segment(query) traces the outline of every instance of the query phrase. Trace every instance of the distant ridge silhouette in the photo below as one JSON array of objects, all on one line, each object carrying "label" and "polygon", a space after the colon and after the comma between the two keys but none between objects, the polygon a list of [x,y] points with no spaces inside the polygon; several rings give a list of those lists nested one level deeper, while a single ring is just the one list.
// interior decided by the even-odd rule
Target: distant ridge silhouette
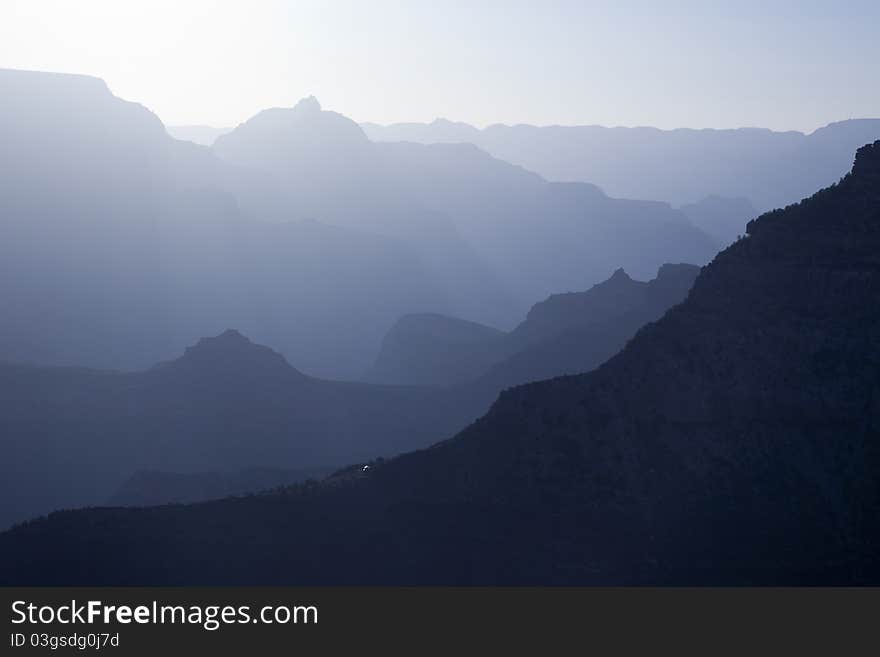
[{"label": "distant ridge silhouette", "polygon": [[[0,359],[56,365],[82,365],[101,368],[140,369],[171,356],[193,340],[232,325],[279,349],[307,372],[336,377],[356,377],[368,366],[372,348],[395,317],[427,307],[454,312],[440,282],[417,255],[398,239],[307,219],[285,205],[283,185],[263,172],[225,164],[207,148],[170,138],[158,118],[141,106],[115,98],[100,79],[83,76],[0,70],[0,137],[5,155],[0,163],[0,259],[4,264],[0,293],[12,311],[0,314]],[[277,213],[258,213],[254,198]]]},{"label": "distant ridge silhouette", "polygon": [[101,80],[83,76],[0,70],[0,93],[9,100],[0,107],[0,134],[5,154],[0,186],[0,256],[6,268],[0,291],[16,311],[0,315],[0,358],[11,361],[117,369],[140,369],[171,356],[199,337],[233,326],[277,349],[308,374],[334,378],[357,378],[369,367],[377,343],[396,317],[432,311],[509,329],[535,299],[599,281],[618,265],[644,279],[666,261],[706,262],[716,248],[712,238],[664,203],[612,199],[590,184],[556,185],[470,145],[374,144],[357,124],[307,98],[295,107],[267,109],[218,139],[211,149],[171,138],[158,118],[144,107],[115,98]]},{"label": "distant ridge silhouette", "polygon": [[700,268],[684,264],[663,264],[654,279],[648,282],[633,281],[621,267],[608,279],[583,292],[556,294],[533,306],[524,320],[509,333],[458,319],[429,314],[403,316],[386,334],[376,361],[365,377],[367,381],[404,384],[446,384],[474,382],[480,387],[495,390],[543,378],[589,371],[617,352],[644,324],[657,319],[672,306],[684,300]]},{"label": "distant ridge silhouette", "polygon": [[376,361],[364,377],[366,381],[378,383],[429,385],[445,385],[464,382],[475,377],[505,355],[504,332],[497,329],[457,318],[430,313],[406,315],[397,320],[384,337]]},{"label": "distant ridge silhouette", "polygon": [[880,583],[880,479],[880,406],[877,402],[880,322],[880,141],[859,150],[850,176],[796,205],[762,215],[748,224],[746,237],[726,249],[702,270],[686,300],[637,334],[624,350],[593,372],[516,387],[503,393],[489,413],[455,437],[428,448],[364,468],[351,468],[323,485],[294,487],[275,495],[181,507],[63,511],[0,534],[0,582],[7,584],[257,583],[278,584],[809,584],[868,585]]},{"label": "distant ridge silhouette", "polygon": [[880,119],[853,119],[832,123],[807,135],[796,131],[778,132],[760,128],[663,130],[649,127],[638,127],[493,125],[481,130],[464,123],[454,123],[440,119],[430,124],[407,123],[384,126],[369,123],[361,125],[370,138],[377,141],[407,141],[420,143],[463,142],[474,143],[496,157],[525,167],[553,181],[585,181],[599,185],[609,195],[625,198],[650,198],[678,205],[695,203],[710,195],[732,198],[744,197],[760,211],[790,204],[837,180],[849,170],[855,149],[880,137]]},{"label": "distant ridge silhouette", "polygon": [[[4,458],[0,466],[0,526],[64,507],[103,503],[137,471],[176,473],[172,481],[183,501],[199,498],[205,472],[220,473],[207,483],[208,490],[236,492],[260,489],[260,481],[273,482],[273,473],[235,477],[228,473],[254,467],[301,471],[394,454],[427,445],[460,429],[484,411],[492,399],[458,390],[381,386],[314,379],[297,371],[276,351],[252,342],[236,330],[228,330],[216,336],[201,339],[178,358],[137,373],[0,364],[0,414],[4,428]],[[130,504],[132,496],[158,499],[143,480],[119,501]]]},{"label": "distant ridge silhouette", "polygon": [[[215,141],[212,151],[228,163],[260,169],[283,181],[288,193],[287,205],[300,215],[398,237],[413,247],[444,287],[455,315],[493,326],[509,327],[535,298],[601,280],[608,270],[623,265],[636,276],[648,277],[665,261],[706,262],[717,249],[716,243],[682,214],[663,203],[610,198],[590,184],[552,184],[522,167],[511,165],[470,144],[373,143],[360,125],[338,113],[324,110],[312,96],[293,107],[264,110]],[[270,211],[245,205],[248,212]],[[412,312],[437,309],[424,306]]]},{"label": "distant ridge silhouette", "polygon": [[250,492],[299,480],[297,473],[357,459],[388,457],[447,437],[484,412],[502,389],[526,381],[593,369],[620,349],[638,328],[684,298],[699,268],[688,265],[664,265],[650,283],[633,282],[622,270],[587,292],[553,296],[534,307],[525,321],[509,334],[461,320],[431,314],[407,316],[397,325],[405,355],[397,370],[385,371],[384,383],[453,384],[446,387],[411,387],[318,380],[299,372],[279,352],[255,343],[233,328],[197,341],[179,357],[138,373],[0,364],[0,415],[10,432],[6,445],[8,456],[0,490],[0,525],[65,506],[103,503],[115,489],[114,503],[127,505],[193,501]]}]

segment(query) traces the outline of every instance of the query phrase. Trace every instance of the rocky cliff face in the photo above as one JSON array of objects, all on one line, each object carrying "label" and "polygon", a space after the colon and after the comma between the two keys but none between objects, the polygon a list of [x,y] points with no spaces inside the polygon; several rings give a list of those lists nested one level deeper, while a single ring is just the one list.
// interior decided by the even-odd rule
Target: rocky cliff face
[{"label": "rocky cliff face", "polygon": [[362,474],[276,496],[150,511],[98,510],[57,514],[0,536],[0,580],[7,582],[221,582],[580,583],[877,584],[880,578],[880,339],[880,141],[860,149],[851,175],[800,204],[762,216],[748,225],[748,236],[722,252],[699,276],[687,300],[638,333],[625,349],[594,372],[517,387],[502,394],[490,412],[456,437],[425,450],[377,464]]}]

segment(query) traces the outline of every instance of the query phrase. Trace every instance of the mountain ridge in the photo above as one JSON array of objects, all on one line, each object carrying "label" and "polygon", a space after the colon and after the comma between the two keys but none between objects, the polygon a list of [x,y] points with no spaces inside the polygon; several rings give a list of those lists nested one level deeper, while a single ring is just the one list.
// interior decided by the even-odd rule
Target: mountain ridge
[{"label": "mountain ridge", "polygon": [[503,388],[533,380],[591,370],[620,349],[641,325],[660,317],[668,308],[684,299],[699,270],[695,265],[664,263],[651,281],[635,281],[620,267],[607,279],[584,291],[554,294],[532,306],[523,320],[508,333],[460,319],[434,315],[404,316],[397,321],[384,337],[375,363],[365,376],[364,380],[383,383],[445,385],[473,383],[479,386]]},{"label": "mountain ridge", "polygon": [[760,212],[788,205],[841,178],[849,169],[855,149],[880,137],[880,119],[850,119],[834,122],[808,133],[757,128],[704,129],[682,128],[668,130],[650,127],[609,127],[593,125],[547,126],[493,124],[481,129],[465,124],[362,124],[371,139],[383,141],[412,141],[429,144],[439,141],[471,141],[504,160],[520,164],[554,181],[587,181],[598,185],[610,196],[626,198],[650,198],[666,201],[676,206],[695,203],[710,195],[747,198]]},{"label": "mountain ridge", "polygon": [[282,494],[193,506],[141,510],[97,509],[58,513],[0,534],[0,582],[38,583],[507,584],[870,584],[880,582],[880,525],[876,512],[880,498],[880,343],[880,141],[859,149],[853,171],[840,182],[793,206],[766,214],[749,223],[748,236],[725,249],[701,271],[686,301],[640,330],[626,348],[592,372],[506,389],[487,414],[454,437],[327,484],[294,487]]},{"label": "mountain ridge", "polygon": [[81,76],[0,70],[0,92],[6,100],[0,108],[0,140],[5,146],[0,168],[0,260],[5,264],[0,293],[11,309],[0,317],[0,359],[112,369],[140,369],[167,358],[197,338],[234,326],[277,348],[306,371],[328,377],[354,377],[367,366],[367,353],[392,318],[427,305],[446,312],[454,310],[434,272],[403,241],[369,232],[303,219],[285,204],[283,186],[263,172],[222,162],[210,149],[170,138],[158,117],[144,107],[115,97],[101,80]]},{"label": "mountain ridge", "polygon": [[139,371],[107,371],[82,368],[58,368],[0,363],[0,417],[3,421],[5,458],[0,470],[0,526],[57,508],[102,502],[136,470],[156,470],[194,476],[207,470],[226,471],[246,467],[313,468],[394,454],[428,444],[466,425],[489,405],[491,391],[475,394],[463,391],[322,380],[302,374],[274,349],[253,343],[236,330],[229,330],[191,345],[178,358]]},{"label": "mountain ridge", "polygon": [[[227,163],[255,167],[268,171],[289,186],[290,204],[302,214],[346,226],[359,226],[407,240],[444,279],[459,281],[466,270],[469,280],[453,288],[468,290],[473,297],[454,314],[495,326],[508,326],[528,302],[557,290],[596,281],[611,267],[623,265],[641,275],[668,260],[705,262],[717,248],[712,239],[666,203],[611,198],[589,183],[551,183],[529,169],[499,158],[478,145],[463,143],[428,144],[375,142],[368,139],[360,126],[339,114],[318,110],[316,102],[306,114],[292,108],[276,109],[270,122],[261,112],[215,142],[213,151]],[[635,245],[635,234],[643,235],[642,243]]]}]

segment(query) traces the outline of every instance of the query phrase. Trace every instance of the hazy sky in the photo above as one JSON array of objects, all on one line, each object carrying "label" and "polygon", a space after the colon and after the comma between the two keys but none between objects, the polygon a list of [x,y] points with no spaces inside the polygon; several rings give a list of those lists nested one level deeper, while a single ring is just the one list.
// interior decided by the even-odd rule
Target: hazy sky
[{"label": "hazy sky", "polygon": [[854,117],[880,117],[880,1],[784,2],[740,0],[733,2],[458,1],[454,0],[273,1],[141,0],[0,0],[0,67],[87,73],[104,78],[116,95],[145,104],[169,124],[235,125],[264,107],[293,105],[300,97],[314,93],[325,106],[364,122],[427,121],[439,116],[484,125],[493,122],[718,127],[752,125],[808,131],[831,121]]}]

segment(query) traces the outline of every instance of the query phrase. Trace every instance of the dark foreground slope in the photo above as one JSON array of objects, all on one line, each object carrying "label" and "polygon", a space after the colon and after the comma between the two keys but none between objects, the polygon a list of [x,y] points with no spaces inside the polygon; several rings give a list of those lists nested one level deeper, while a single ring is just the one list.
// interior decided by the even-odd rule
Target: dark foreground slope
[{"label": "dark foreground slope", "polygon": [[[145,371],[125,373],[68,368],[46,368],[0,364],[0,527],[57,509],[103,503],[137,470],[156,470],[182,474],[237,471],[246,468],[304,469],[394,455],[431,444],[458,431],[486,410],[493,399],[462,391],[330,381],[309,377],[296,370],[277,352],[251,342],[236,331],[229,331],[188,348],[182,357]],[[161,499],[174,500],[176,492],[167,489]]]},{"label": "dark foreground slope", "polygon": [[192,503],[284,487],[314,479],[322,479],[332,473],[330,468],[311,468],[295,470],[263,467],[224,472],[215,471],[190,473],[167,472],[154,470],[140,470],[130,477],[106,502],[112,506],[153,506],[171,503]]},{"label": "dark foreground slope", "polygon": [[570,583],[880,583],[880,481],[880,340],[880,144],[860,149],[851,176],[799,205],[767,214],[749,224],[747,237],[724,251],[700,275],[686,301],[640,332],[623,352],[592,373],[528,385],[505,392],[486,416],[448,442],[315,485],[291,488],[288,493],[186,506],[134,510],[98,509],[58,513],[0,535],[0,580],[9,583],[311,582]]}]

